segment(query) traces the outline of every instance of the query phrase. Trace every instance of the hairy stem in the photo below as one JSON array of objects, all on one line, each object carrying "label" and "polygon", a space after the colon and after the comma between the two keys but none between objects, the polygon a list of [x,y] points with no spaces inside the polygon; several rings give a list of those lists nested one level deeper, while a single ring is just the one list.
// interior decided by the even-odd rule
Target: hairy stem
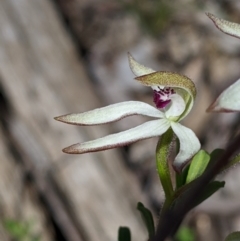
[{"label": "hairy stem", "polygon": [[168,199],[169,201],[173,195],[173,187],[170,172],[168,163],[169,153],[171,147],[171,143],[173,139],[173,132],[171,128],[165,133],[164,133],[158,143],[156,150],[156,161],[158,174],[165,193],[166,199],[165,203],[168,203]]}]

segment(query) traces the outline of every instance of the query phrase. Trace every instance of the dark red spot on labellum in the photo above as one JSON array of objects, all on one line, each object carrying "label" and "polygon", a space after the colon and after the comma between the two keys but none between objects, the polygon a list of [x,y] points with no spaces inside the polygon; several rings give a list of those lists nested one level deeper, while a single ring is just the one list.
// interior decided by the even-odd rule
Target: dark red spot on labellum
[{"label": "dark red spot on labellum", "polygon": [[168,88],[160,89],[159,87],[159,90],[154,90],[154,93],[153,100],[156,106],[156,107],[160,109],[165,107],[171,102],[171,98],[170,98],[173,93],[174,95],[175,91],[173,89],[166,87]]}]

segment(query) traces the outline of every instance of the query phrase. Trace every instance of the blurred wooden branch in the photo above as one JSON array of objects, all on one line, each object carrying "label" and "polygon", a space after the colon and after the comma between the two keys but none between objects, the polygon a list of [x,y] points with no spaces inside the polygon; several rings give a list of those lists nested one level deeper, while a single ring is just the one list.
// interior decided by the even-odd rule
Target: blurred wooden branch
[{"label": "blurred wooden branch", "polygon": [[[22,161],[24,172],[31,176],[34,182],[37,193],[44,201],[54,221],[66,239],[72,241],[85,240],[116,240],[118,226],[123,225],[130,226],[135,240],[144,240],[145,235],[141,220],[137,219],[136,203],[142,198],[136,179],[125,167],[118,152],[114,150],[105,152],[75,156],[70,156],[62,153],[61,148],[71,144],[105,135],[109,132],[105,127],[87,128],[64,125],[53,120],[52,117],[71,112],[78,112],[99,107],[101,102],[95,95],[96,90],[86,74],[82,63],[71,40],[67,34],[51,1],[43,0],[1,0],[0,5],[0,74],[1,88],[11,109],[7,115],[2,115],[3,129],[1,143],[4,149],[8,150],[7,155],[1,152],[1,170],[4,161],[9,163]],[[4,196],[6,192],[14,192],[3,185],[0,189],[0,196]],[[10,177],[15,175],[14,166],[6,171],[6,175]],[[22,205],[23,200],[20,196],[17,205]],[[11,206],[8,201],[9,208],[15,208],[16,202]],[[5,217],[9,214],[7,210],[3,210]],[[51,240],[50,234],[43,240]],[[0,207],[4,209],[4,204],[0,201]],[[44,229],[44,219],[40,224]],[[9,179],[1,180],[6,183]],[[18,180],[24,185],[23,180]],[[7,239],[0,237],[3,241]],[[13,150],[17,156],[13,154]]]}]

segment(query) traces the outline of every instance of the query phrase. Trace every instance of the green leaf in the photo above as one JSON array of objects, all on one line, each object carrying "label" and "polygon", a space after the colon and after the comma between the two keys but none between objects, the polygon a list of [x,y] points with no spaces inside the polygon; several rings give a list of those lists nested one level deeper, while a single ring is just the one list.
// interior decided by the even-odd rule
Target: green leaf
[{"label": "green leaf", "polygon": [[189,183],[197,178],[202,175],[202,174],[205,170],[208,165],[208,164],[210,160],[210,156],[206,151],[202,150],[200,150],[193,158],[189,168],[187,177],[186,182],[187,183]]},{"label": "green leaf", "polygon": [[225,151],[226,150],[222,149],[218,148],[218,149],[213,150],[210,155],[211,156],[211,160],[215,160],[221,156]]},{"label": "green leaf", "polygon": [[210,157],[210,161],[208,165],[208,169],[211,165],[215,165],[214,164],[221,156],[226,151],[223,149],[216,149],[212,151],[210,155],[211,159]]},{"label": "green leaf", "polygon": [[240,241],[240,232],[234,232],[230,234],[226,237],[225,241]]},{"label": "green leaf", "polygon": [[131,233],[129,228],[127,227],[119,227],[118,232],[118,241],[131,241]]},{"label": "green leaf", "polygon": [[178,189],[184,185],[185,185],[188,173],[190,166],[189,164],[188,167],[187,165],[181,173],[176,173],[176,189]]},{"label": "green leaf", "polygon": [[240,162],[240,154],[236,155],[223,169],[224,170],[220,170],[223,171],[238,163]]},{"label": "green leaf", "polygon": [[155,234],[155,230],[153,218],[151,211],[144,206],[141,202],[138,202],[137,206],[137,210],[139,210],[141,214],[141,216],[147,228],[148,232],[149,238],[153,237]]},{"label": "green leaf", "polygon": [[[225,183],[224,181],[220,182],[221,181],[212,181],[201,191],[201,195],[198,197],[196,199],[192,206],[188,206],[188,211],[189,211],[207,199],[221,188],[224,187]],[[175,198],[173,205],[172,204],[173,209],[177,210],[178,208],[178,201],[187,196],[189,191],[191,191],[191,187],[193,186],[195,181],[192,182],[187,184],[183,186],[175,192]]]},{"label": "green leaf", "polygon": [[223,181],[219,182],[221,181],[213,181],[211,182],[206,186],[202,192],[201,196],[198,198],[197,199],[193,207],[192,208],[198,205],[207,199],[221,188],[223,188],[225,186],[225,182]]},{"label": "green leaf", "polygon": [[5,220],[3,224],[4,226],[4,227],[12,237],[18,240],[22,240],[26,238],[28,236],[29,232],[29,228],[30,228],[28,224],[26,223],[13,220],[8,219],[10,220]]},{"label": "green leaf", "polygon": [[177,241],[194,241],[195,239],[195,234],[193,230],[188,227],[184,226],[181,226],[178,230],[175,236],[175,237]]},{"label": "green leaf", "polygon": [[[216,149],[210,154],[211,158],[210,162],[208,166],[213,165],[224,152],[224,150],[222,149]],[[233,166],[239,163],[240,161],[240,153],[236,155],[233,159],[228,162],[228,164],[223,167],[219,172],[220,173],[225,170],[226,170],[232,166]]]}]

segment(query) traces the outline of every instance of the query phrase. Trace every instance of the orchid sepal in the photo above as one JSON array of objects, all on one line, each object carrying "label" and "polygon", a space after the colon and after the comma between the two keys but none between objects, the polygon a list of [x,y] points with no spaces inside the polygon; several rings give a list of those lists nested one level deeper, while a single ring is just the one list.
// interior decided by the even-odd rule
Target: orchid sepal
[{"label": "orchid sepal", "polygon": [[214,15],[210,13],[206,13],[206,14],[213,22],[218,29],[224,33],[230,35],[234,37],[240,38],[240,24],[234,23],[235,22],[230,22],[226,20],[219,18]]},{"label": "orchid sepal", "polygon": [[156,72],[156,71],[137,62],[129,52],[128,51],[128,56],[129,64],[130,68],[135,76],[139,76],[148,74]]},{"label": "orchid sepal", "polygon": [[104,107],[81,113],[75,114],[70,114],[57,117],[54,118],[55,120],[63,122],[68,124],[86,126],[104,124],[109,123],[120,120],[126,117],[134,115],[141,115],[158,118],[164,118],[164,113],[163,113],[152,106],[146,103],[138,101],[125,101],[127,102],[122,102],[114,104]]},{"label": "orchid sepal", "polygon": [[[209,112],[231,112],[240,111],[240,100],[239,96],[240,90],[240,79],[235,82],[235,83],[231,85],[221,93],[219,97],[208,107],[206,111]],[[210,13],[206,13],[206,14],[213,22],[218,29],[223,32],[234,37],[240,38],[240,24],[235,23],[227,21],[223,19],[219,18],[214,15]]]},{"label": "orchid sepal", "polygon": [[239,78],[236,82],[231,85],[221,93],[219,97],[208,107],[207,112],[231,112],[240,111],[240,94],[239,96],[240,90],[240,80]]},{"label": "orchid sepal", "polygon": [[158,120],[154,120],[146,122],[143,124],[131,129],[114,134],[113,134],[100,138],[91,141],[75,144],[70,146],[63,149],[63,152],[70,154],[80,154],[105,150],[128,145],[135,142],[153,137],[160,136],[168,130],[170,126],[170,122],[166,119],[162,119]]}]

